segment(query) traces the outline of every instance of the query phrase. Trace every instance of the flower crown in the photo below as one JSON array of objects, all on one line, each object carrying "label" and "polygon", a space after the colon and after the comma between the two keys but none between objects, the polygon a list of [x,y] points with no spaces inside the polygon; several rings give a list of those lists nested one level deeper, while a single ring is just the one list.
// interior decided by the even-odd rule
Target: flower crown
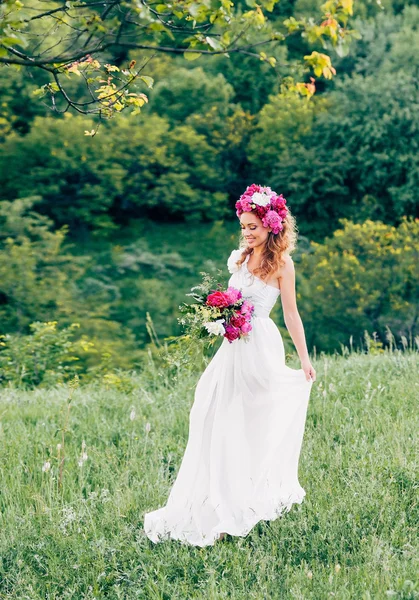
[{"label": "flower crown", "polygon": [[254,212],[262,221],[263,227],[271,227],[274,234],[278,234],[284,228],[283,223],[288,213],[286,205],[286,200],[282,195],[278,195],[269,187],[264,187],[254,184],[247,187],[245,191],[235,205],[236,210],[236,214],[239,218],[243,212]]}]

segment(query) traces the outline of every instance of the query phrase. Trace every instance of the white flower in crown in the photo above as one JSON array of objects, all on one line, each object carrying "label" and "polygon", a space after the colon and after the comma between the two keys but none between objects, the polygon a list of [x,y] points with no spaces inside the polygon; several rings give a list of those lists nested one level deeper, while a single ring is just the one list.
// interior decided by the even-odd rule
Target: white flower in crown
[{"label": "white flower in crown", "polygon": [[270,202],[270,196],[264,193],[256,192],[252,195],[252,202],[258,205],[262,206],[266,206],[271,203]]},{"label": "white flower in crown", "polygon": [[228,258],[227,265],[228,269],[230,273],[234,273],[238,271],[239,267],[235,264],[239,259],[241,257],[242,251],[241,249],[237,249],[232,251],[230,257]]},{"label": "white flower in crown", "polygon": [[207,329],[208,333],[216,335],[224,335],[225,331],[223,324],[226,321],[223,319],[218,319],[217,321],[204,323],[205,328]]}]

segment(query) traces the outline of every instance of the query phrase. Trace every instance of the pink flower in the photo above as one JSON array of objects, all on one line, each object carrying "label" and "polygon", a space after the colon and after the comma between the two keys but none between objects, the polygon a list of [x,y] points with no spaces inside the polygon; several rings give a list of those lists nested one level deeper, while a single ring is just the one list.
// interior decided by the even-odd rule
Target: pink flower
[{"label": "pink flower", "polygon": [[229,303],[231,304],[235,304],[242,296],[242,295],[241,291],[231,286],[229,286],[224,294],[229,299]]},{"label": "pink flower", "polygon": [[225,328],[226,332],[225,331],[225,336],[228,340],[231,343],[240,336],[240,329],[235,327],[231,325],[227,325]]},{"label": "pink flower", "polygon": [[254,211],[261,220],[262,220],[270,209],[270,205],[262,206],[257,205]]},{"label": "pink flower", "polygon": [[278,211],[283,210],[284,210],[284,208],[286,213],[287,211],[285,206],[286,202],[281,193],[281,195],[275,195],[271,200],[271,204],[272,208]]},{"label": "pink flower", "polygon": [[[278,195],[268,186],[263,187],[255,184],[248,186],[235,205],[236,210],[236,214],[239,218],[243,212],[254,212],[262,221],[264,227],[271,227],[274,234],[284,229],[282,223],[285,219],[288,213],[286,205],[286,200],[282,194]],[[263,202],[255,203],[251,197],[255,194],[268,196],[270,201],[267,203]],[[275,217],[270,213],[277,213]]]},{"label": "pink flower", "polygon": [[282,222],[281,224],[281,219],[277,212],[273,210],[269,210],[266,214],[262,221],[264,227],[271,227],[273,232],[273,233],[277,233],[281,230],[283,229]]},{"label": "pink flower", "polygon": [[241,328],[246,322],[246,316],[242,314],[238,313],[237,314],[232,316],[230,320],[230,324],[235,327]]},{"label": "pink flower", "polygon": [[250,322],[246,321],[241,327],[241,329],[243,333],[247,333],[251,331],[252,330],[252,326]]},{"label": "pink flower", "polygon": [[223,308],[229,306],[230,302],[230,300],[228,296],[224,293],[220,291],[216,291],[213,293],[208,295],[206,302],[207,305]]},{"label": "pink flower", "polygon": [[244,299],[243,305],[242,303],[241,310],[242,314],[251,314],[252,311],[254,307],[253,306],[249,301],[245,300]]},{"label": "pink flower", "polygon": [[256,184],[251,184],[251,185],[247,187],[243,195],[247,195],[251,196],[256,192],[260,192],[262,187]]}]

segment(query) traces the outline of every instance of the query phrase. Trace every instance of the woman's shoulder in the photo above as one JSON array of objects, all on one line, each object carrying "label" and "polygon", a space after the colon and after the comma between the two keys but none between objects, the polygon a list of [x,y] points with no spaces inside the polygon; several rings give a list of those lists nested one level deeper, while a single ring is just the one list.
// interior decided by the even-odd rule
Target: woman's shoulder
[{"label": "woman's shoulder", "polygon": [[243,249],[239,248],[232,250],[229,257],[227,261],[227,266],[230,273],[233,273],[239,270],[239,268],[236,263],[241,257],[243,253]]},{"label": "woman's shoulder", "polygon": [[286,253],[281,256],[282,262],[282,264],[278,270],[276,274],[277,278],[280,279],[285,275],[289,273],[293,273],[295,271],[294,266],[294,262],[292,258],[289,254]]},{"label": "woman's shoulder", "polygon": [[282,258],[284,262],[284,267],[282,268],[289,269],[293,269],[294,267],[294,262],[290,254],[284,254],[282,257]]}]

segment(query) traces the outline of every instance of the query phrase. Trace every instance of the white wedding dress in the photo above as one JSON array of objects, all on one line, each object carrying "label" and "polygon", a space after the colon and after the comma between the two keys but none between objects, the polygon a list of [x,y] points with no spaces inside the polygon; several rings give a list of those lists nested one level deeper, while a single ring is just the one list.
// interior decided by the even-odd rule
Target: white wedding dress
[{"label": "white wedding dress", "polygon": [[298,467],[312,382],[307,380],[302,369],[293,369],[285,365],[284,344],[279,330],[269,315],[280,293],[278,289],[250,273],[247,267],[248,256],[239,269],[235,264],[242,251],[233,250],[226,264],[231,274],[228,284],[242,290],[243,296],[256,305],[248,340],[236,340],[230,343],[225,339],[200,377],[195,390],[195,398],[189,415],[189,438],[181,464],[166,505],[144,515],[144,531],[151,541],[156,542],[171,538],[186,544],[203,547],[214,544],[222,532],[237,536],[245,536],[260,520],[273,520],[296,503],[301,503],[306,493],[298,481]]}]

